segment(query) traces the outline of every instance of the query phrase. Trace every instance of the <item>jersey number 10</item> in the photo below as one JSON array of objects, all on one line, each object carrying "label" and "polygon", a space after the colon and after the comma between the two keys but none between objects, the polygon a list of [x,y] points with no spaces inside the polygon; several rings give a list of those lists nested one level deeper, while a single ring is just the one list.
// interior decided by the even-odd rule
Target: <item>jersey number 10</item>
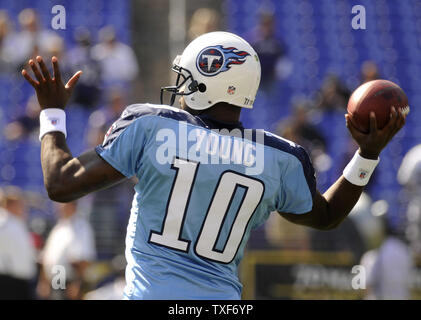
[{"label": "jersey number 10", "polygon": [[[234,258],[240,246],[248,224],[262,198],[264,191],[264,184],[259,180],[248,177],[232,171],[226,171],[221,174],[196,242],[194,250],[197,255],[217,262],[230,263]],[[178,158],[175,158],[171,167],[177,173],[172,187],[162,228],[160,232],[150,231],[149,242],[185,252],[189,251],[190,241],[181,238],[182,230],[187,211],[188,205],[199,166],[199,163]],[[241,202],[231,226],[226,242],[222,250],[215,248],[218,238],[236,192],[238,188],[244,188],[244,193]]]}]

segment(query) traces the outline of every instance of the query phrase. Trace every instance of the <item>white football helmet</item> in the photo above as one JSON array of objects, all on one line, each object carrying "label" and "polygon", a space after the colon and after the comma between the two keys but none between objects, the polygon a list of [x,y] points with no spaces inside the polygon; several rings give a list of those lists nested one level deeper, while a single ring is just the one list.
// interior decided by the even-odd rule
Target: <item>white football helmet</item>
[{"label": "white football helmet", "polygon": [[204,110],[220,102],[224,102],[244,108],[252,108],[259,85],[261,76],[260,62],[257,54],[250,44],[240,37],[234,34],[226,32],[211,32],[200,36],[191,42],[185,49],[182,55],[175,58],[172,69],[177,75],[176,85],[161,88],[161,103],[163,103],[163,92],[168,91],[172,93],[170,105],[173,105],[176,95],[183,95],[188,106],[195,110]]}]

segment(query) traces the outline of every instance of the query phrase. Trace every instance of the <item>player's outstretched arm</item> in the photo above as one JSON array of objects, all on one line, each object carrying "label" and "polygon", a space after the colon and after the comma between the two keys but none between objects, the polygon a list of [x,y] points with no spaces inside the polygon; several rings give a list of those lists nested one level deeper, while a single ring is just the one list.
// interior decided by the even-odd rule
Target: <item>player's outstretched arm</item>
[{"label": "player's outstretched arm", "polygon": [[[313,199],[313,209],[308,213],[300,215],[287,213],[279,213],[284,217],[291,222],[323,230],[329,230],[335,228],[346,218],[357,202],[365,186],[359,186],[350,182],[342,175],[323,195],[317,191]],[[405,123],[405,116],[392,108],[391,111],[391,117],[386,127],[381,130],[378,129],[376,119],[374,113],[370,114],[370,132],[367,134],[361,132],[355,128],[350,120],[348,115],[346,115],[346,124],[352,136],[359,146],[359,155],[366,159],[378,159],[380,153],[398,131],[402,128]]]},{"label": "player's outstretched arm", "polygon": [[[66,202],[74,200],[94,191],[108,187],[118,182],[122,181],[125,177],[105,161],[93,150],[87,152],[76,158],[72,156],[66,142],[64,133],[57,131],[51,131],[42,135],[41,140],[41,161],[44,179],[44,184],[50,198],[55,201],[62,202]],[[22,70],[22,75],[35,89],[41,109],[50,111],[59,109],[63,110],[82,72],[78,72],[68,81],[66,85],[62,83],[57,57],[52,57],[53,71],[53,76],[52,78],[41,56],[36,59],[39,65],[39,69],[34,60],[29,60],[29,65],[35,76],[35,80],[30,76],[26,70]]]}]

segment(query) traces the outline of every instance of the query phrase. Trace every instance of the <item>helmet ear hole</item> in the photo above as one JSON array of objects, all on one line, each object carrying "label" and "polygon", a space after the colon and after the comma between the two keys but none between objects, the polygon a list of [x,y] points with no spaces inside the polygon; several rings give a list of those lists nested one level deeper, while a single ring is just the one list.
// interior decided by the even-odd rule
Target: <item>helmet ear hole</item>
[{"label": "helmet ear hole", "polygon": [[206,85],[204,83],[200,83],[198,86],[199,91],[202,93],[206,91],[207,89]]},{"label": "helmet ear hole", "polygon": [[188,89],[192,92],[194,92],[198,90],[198,82],[195,80],[193,81],[189,84]]}]

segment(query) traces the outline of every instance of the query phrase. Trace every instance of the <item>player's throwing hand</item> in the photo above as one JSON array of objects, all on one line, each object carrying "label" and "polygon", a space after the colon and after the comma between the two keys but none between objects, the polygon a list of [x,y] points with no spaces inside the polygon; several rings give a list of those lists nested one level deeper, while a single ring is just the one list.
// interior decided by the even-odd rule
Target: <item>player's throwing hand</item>
[{"label": "player's throwing hand", "polygon": [[387,125],[382,129],[378,129],[376,119],[374,112],[371,112],[370,117],[370,131],[366,134],[358,130],[352,123],[349,118],[349,115],[346,115],[346,125],[355,141],[357,142],[360,148],[360,155],[365,158],[370,159],[377,159],[380,153],[393,137],[405,124],[405,116],[402,112],[397,112],[395,108],[392,106],[391,111],[390,119]]},{"label": "player's throwing hand", "polygon": [[33,79],[26,70],[22,70],[22,74],[27,81],[34,87],[41,109],[54,108],[64,109],[67,102],[76,84],[82,73],[82,71],[76,72],[67,83],[65,86],[62,81],[57,58],[52,56],[53,74],[52,78],[41,56],[37,56],[36,60],[40,66],[38,67],[34,60],[30,59],[28,63],[35,76],[36,80]]}]

